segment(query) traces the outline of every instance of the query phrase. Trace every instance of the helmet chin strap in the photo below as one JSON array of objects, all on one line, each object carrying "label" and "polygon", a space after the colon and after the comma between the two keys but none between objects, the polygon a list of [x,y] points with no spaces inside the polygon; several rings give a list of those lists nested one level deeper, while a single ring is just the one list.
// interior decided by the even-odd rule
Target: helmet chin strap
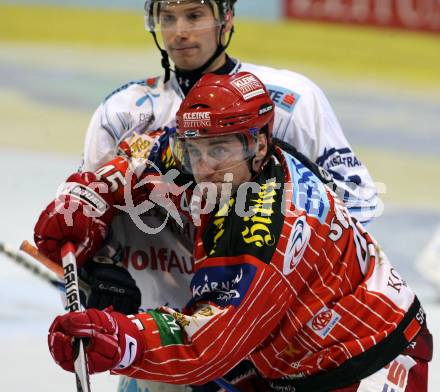
[{"label": "helmet chin strap", "polygon": [[170,78],[170,73],[171,69],[168,52],[162,48],[159,43],[157,39],[157,37],[155,31],[151,31],[154,41],[161,54],[161,64],[165,71],[165,84]]},{"label": "helmet chin strap", "polygon": [[247,162],[249,162],[249,167],[251,174],[251,180],[253,180],[263,171],[267,164],[271,155],[267,154],[266,155],[262,161],[258,170],[256,171],[254,170],[253,165],[254,162],[256,158],[255,156]]},{"label": "helmet chin strap", "polygon": [[[234,32],[234,27],[232,26],[228,39],[225,45],[222,45],[221,40],[224,28],[223,24],[219,33],[219,41],[215,52],[203,65],[196,69],[189,71],[193,74],[203,74],[222,53],[226,50],[229,45],[231,41],[232,36]],[[165,71],[165,84],[170,78],[170,74],[172,70],[169,58],[167,51],[162,48],[159,43],[155,32],[151,31],[154,41],[161,54],[161,64]]]}]

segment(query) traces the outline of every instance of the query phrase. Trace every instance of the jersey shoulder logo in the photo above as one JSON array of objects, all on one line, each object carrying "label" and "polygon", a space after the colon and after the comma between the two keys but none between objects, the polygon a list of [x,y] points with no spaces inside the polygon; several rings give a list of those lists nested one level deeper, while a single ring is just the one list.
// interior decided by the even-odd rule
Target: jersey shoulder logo
[{"label": "jersey shoulder logo", "polygon": [[278,107],[289,113],[292,113],[295,107],[301,96],[301,95],[293,91],[280,86],[274,85],[270,85],[266,84],[266,87],[269,93],[270,97],[277,107]]},{"label": "jersey shoulder logo", "polygon": [[146,81],[146,85],[151,88],[156,88],[158,85],[160,79],[159,75],[158,77],[150,78],[149,77]]},{"label": "jersey shoulder logo", "polygon": [[288,168],[293,186],[293,203],[297,209],[304,211],[310,216],[317,218],[322,225],[324,223],[328,215],[330,208],[330,204],[325,185],[319,180],[317,176],[300,161],[291,155],[283,151],[283,155]]}]

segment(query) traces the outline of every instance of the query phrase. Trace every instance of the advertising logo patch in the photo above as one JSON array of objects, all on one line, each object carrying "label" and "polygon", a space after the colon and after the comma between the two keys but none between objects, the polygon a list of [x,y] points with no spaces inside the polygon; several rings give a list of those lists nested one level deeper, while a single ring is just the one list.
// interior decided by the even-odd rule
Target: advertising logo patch
[{"label": "advertising logo patch", "polygon": [[245,224],[244,230],[242,232],[242,238],[246,244],[253,244],[259,248],[265,246],[274,246],[276,239],[271,230],[272,220],[271,216],[274,214],[274,210],[273,205],[276,201],[277,192],[276,194],[277,185],[275,181],[269,181],[265,184],[262,184],[260,192],[258,194],[258,198],[251,200],[252,204],[249,209],[255,214],[250,217],[244,217],[243,220]]},{"label": "advertising logo patch", "polygon": [[146,85],[151,88],[155,88],[159,85],[158,84],[160,77],[155,77],[153,78],[148,78],[146,81]]},{"label": "advertising logo patch", "polygon": [[339,321],[341,317],[337,312],[324,306],[307,324],[311,328],[313,332],[323,339],[326,338]]},{"label": "advertising logo patch", "polygon": [[210,127],[211,125],[211,121],[210,112],[188,112],[183,114],[183,118],[184,122],[183,127],[188,128],[199,128]]},{"label": "advertising logo patch", "polygon": [[161,340],[161,344],[165,346],[175,344],[183,344],[183,338],[182,331],[176,319],[172,315],[153,310],[147,312],[152,316],[156,323],[159,331]]},{"label": "advertising logo patch", "polygon": [[311,235],[311,231],[310,227],[307,222],[304,215],[296,220],[295,225],[292,230],[287,246],[285,253],[284,259],[283,272],[286,276],[293,272],[293,271],[299,262],[302,258],[308,245]]},{"label": "advertising logo patch", "polygon": [[184,329],[186,334],[189,339],[192,339],[192,336],[196,333],[213,319],[213,318],[222,313],[226,311],[216,307],[212,305],[206,305],[204,304],[194,312],[191,316],[176,312],[172,313],[173,317],[177,320],[178,324]]},{"label": "advertising logo patch", "polygon": [[363,379],[360,384],[358,390],[371,390],[371,387],[378,391],[387,392],[403,392],[407,390],[408,378],[409,373],[412,367],[416,365],[416,361],[408,355],[403,355],[401,354],[391,362],[375,373]]},{"label": "advertising logo patch", "polygon": [[322,155],[317,158],[317,164],[327,169],[331,169],[332,167],[340,165],[344,165],[348,167],[357,167],[362,166],[361,162],[355,155],[353,151],[350,148],[346,147],[345,148],[335,149],[337,148],[325,149]]},{"label": "advertising logo patch", "polygon": [[209,251],[209,255],[212,256],[216,253],[218,244],[220,240],[224,234],[225,230],[224,226],[225,220],[235,202],[235,198],[231,197],[228,203],[224,205],[219,210],[214,216],[213,225],[215,229],[215,233],[213,237],[211,250]]},{"label": "advertising logo patch", "polygon": [[296,104],[299,100],[301,96],[293,91],[287,89],[280,86],[270,85],[265,85],[269,92],[270,96],[275,105],[284,110],[290,113],[293,111]]},{"label": "advertising logo patch", "polygon": [[92,211],[96,212],[100,216],[104,214],[108,210],[109,206],[105,200],[97,193],[89,187],[79,183],[73,182],[69,182],[64,184],[63,188],[57,193],[57,197],[61,197],[63,195],[68,195],[72,197],[76,198],[82,201],[91,207]]},{"label": "advertising logo patch", "polygon": [[240,305],[247,292],[256,273],[256,267],[249,264],[237,264],[239,265],[212,267],[203,268],[197,272],[191,282],[191,289],[193,298],[193,302],[201,299],[205,299],[223,307],[230,305],[237,307]]},{"label": "advertising logo patch", "polygon": [[259,114],[260,116],[265,114],[265,113],[269,112],[273,110],[273,105],[265,104],[260,107]]},{"label": "advertising logo patch", "polygon": [[235,87],[237,91],[241,93],[244,99],[247,100],[257,96],[262,95],[265,93],[263,86],[255,76],[251,75],[245,75],[231,82],[231,84]]},{"label": "advertising logo patch", "polygon": [[303,210],[309,215],[317,218],[322,223],[324,223],[328,214],[330,208],[330,204],[327,195],[326,189],[323,183],[317,178],[313,172],[308,169],[305,165],[295,158],[288,154],[284,153],[289,170],[292,174],[293,190],[293,202],[297,209]]},{"label": "advertising logo patch", "polygon": [[135,358],[135,355],[137,351],[137,344],[138,346],[136,339],[126,334],[125,335],[125,340],[126,348],[122,359],[118,366],[115,368],[119,369],[123,369],[126,368],[132,364]]}]

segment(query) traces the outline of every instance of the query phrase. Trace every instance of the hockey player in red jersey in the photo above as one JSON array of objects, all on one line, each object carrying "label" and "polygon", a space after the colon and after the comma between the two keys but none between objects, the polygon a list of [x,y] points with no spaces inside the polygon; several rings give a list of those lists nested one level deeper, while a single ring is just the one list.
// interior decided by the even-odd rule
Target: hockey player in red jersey
[{"label": "hockey player in red jersey", "polygon": [[[232,0],[145,0],[145,25],[160,48],[165,75],[149,74],[150,64],[145,64],[147,73],[139,80],[128,80],[111,92],[100,104],[92,117],[87,131],[81,171],[94,171],[113,158],[118,144],[140,126],[149,137],[158,129],[175,126],[175,114],[186,94],[204,73],[231,74],[242,71],[251,72],[263,81],[275,105],[273,135],[286,142],[325,169],[332,175],[351,215],[365,224],[380,214],[381,206],[375,185],[367,169],[350,145],[332,107],[324,93],[313,81],[298,73],[241,61],[232,56],[227,44],[233,39],[234,17],[237,2]],[[112,222],[104,247],[79,270],[80,277],[91,286],[86,302],[87,306],[102,309],[111,304],[118,311],[128,314],[144,309],[154,308],[166,303],[173,307],[180,308],[185,305],[186,292],[194,273],[194,261],[192,254],[195,230],[190,221],[184,218],[182,228],[170,218],[163,229],[154,235],[140,231],[127,215],[121,213]],[[121,377],[119,392],[135,389],[164,392],[164,386]],[[142,226],[160,227],[167,213],[159,207],[150,210],[142,216]],[[184,392],[184,388],[170,385],[165,392]]]},{"label": "hockey player in red jersey", "polygon": [[[205,75],[188,94],[177,113],[177,132],[168,130],[158,138],[150,156],[151,165],[141,173],[126,149],[126,158],[120,157],[105,165],[101,173],[120,173],[124,179],[130,171],[144,186],[139,189],[132,180],[126,185],[140,196],[152,199],[156,183],[164,178],[156,173],[157,169],[168,171],[178,167],[181,177],[172,186],[162,184],[160,192],[167,188],[177,206],[191,215],[198,226],[194,248],[195,274],[190,286],[190,299],[185,309],[177,310],[166,306],[127,317],[110,309],[70,313],[56,318],[49,330],[49,348],[56,362],[66,370],[73,371],[72,337],[88,338],[87,353],[91,372],[111,371],[132,377],[170,383],[200,385],[216,379],[244,361],[248,361],[260,376],[260,390],[295,391],[381,392],[386,391],[427,392],[428,363],[432,354],[432,338],[426,326],[425,314],[414,293],[391,265],[377,243],[348,213],[346,208],[310,168],[271,139],[274,105],[261,81],[249,72],[232,75]],[[49,204],[36,225],[35,238],[41,251],[57,256],[63,241],[72,241],[86,253],[93,250],[111,216],[113,206],[120,202],[121,189],[114,185],[108,193],[108,176],[85,174],[68,182],[61,196],[63,209],[56,208],[57,202]],[[73,201],[80,207],[69,215],[71,227],[63,215]],[[187,181],[191,177],[197,185],[188,190]],[[192,194],[189,204],[181,202]],[[174,161],[168,158],[171,149]]]}]

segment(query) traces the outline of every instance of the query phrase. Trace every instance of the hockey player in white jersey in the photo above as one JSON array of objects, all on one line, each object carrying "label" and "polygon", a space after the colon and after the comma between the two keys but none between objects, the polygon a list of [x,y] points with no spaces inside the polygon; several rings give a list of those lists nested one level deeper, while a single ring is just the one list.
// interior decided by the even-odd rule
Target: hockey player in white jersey
[{"label": "hockey player in white jersey", "polygon": [[[354,154],[324,93],[310,80],[297,73],[241,62],[228,56],[225,51],[233,34],[234,0],[147,0],[145,4],[145,21],[147,30],[151,33],[162,55],[163,76],[148,76],[141,80],[129,82],[106,97],[92,117],[86,137],[82,171],[93,171],[112,158],[120,141],[130,139],[135,131],[141,128],[154,135],[155,130],[175,127],[175,114],[183,98],[203,73],[212,72],[222,74],[249,71],[256,75],[266,86],[276,106],[273,135],[288,143],[311,161],[317,164],[331,174],[339,189],[338,193],[344,200],[353,217],[365,224],[374,216],[378,201],[376,189],[366,168]],[[110,304],[116,304],[120,310],[130,314],[140,301],[138,287],[142,295],[141,308],[152,308],[166,303],[173,307],[182,307],[187,296],[185,291],[193,274],[191,247],[193,227],[184,220],[182,228],[171,219],[162,227],[169,214],[158,207],[152,209],[142,217],[144,224],[150,230],[141,230],[123,213],[115,219],[107,246],[102,249],[97,257],[83,268],[82,274],[91,284],[92,294],[89,298],[89,305],[102,308]],[[185,387],[152,383],[122,378],[118,391],[178,391]],[[253,372],[245,367],[229,375],[229,379]],[[109,261],[108,257],[119,261],[126,270],[100,262]],[[147,156],[148,147],[139,143],[139,157]],[[209,385],[203,391],[216,390],[216,385]],[[175,65],[172,70],[170,58]]]}]

